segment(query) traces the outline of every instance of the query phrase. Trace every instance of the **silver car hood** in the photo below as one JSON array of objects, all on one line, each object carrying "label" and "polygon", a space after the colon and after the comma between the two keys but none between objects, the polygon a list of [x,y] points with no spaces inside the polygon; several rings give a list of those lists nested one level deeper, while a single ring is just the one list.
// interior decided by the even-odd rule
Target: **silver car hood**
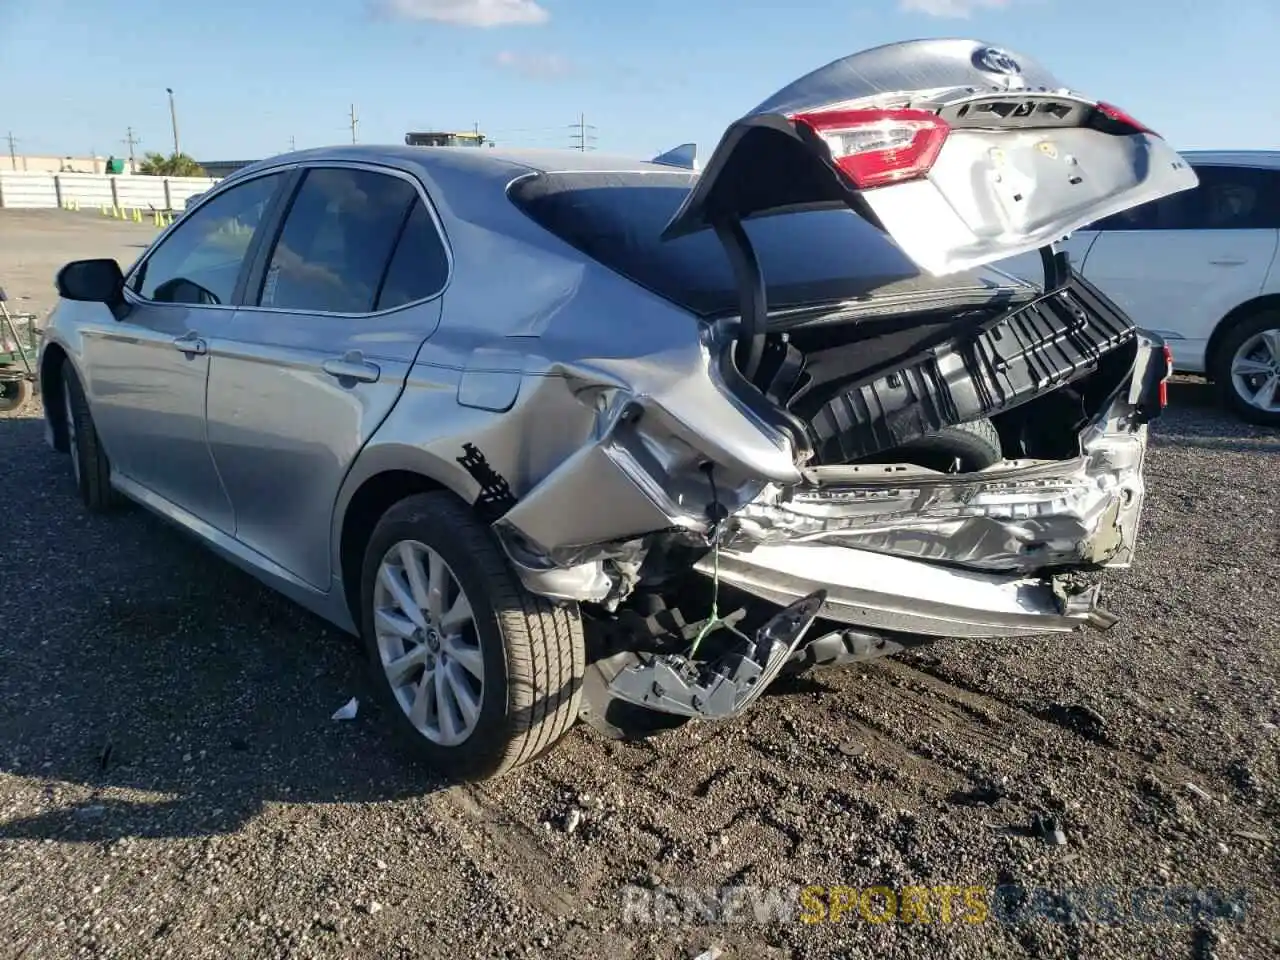
[{"label": "silver car hood", "polygon": [[[837,60],[784,87],[727,130],[689,196],[665,229],[668,238],[711,227],[718,221],[845,204],[888,233],[913,261],[934,275],[951,273],[1039,249],[1098,219],[1197,185],[1195,173],[1164,140],[1112,107],[1070,90],[1032,59],[976,40],[944,39],[894,43]],[[860,181],[848,168],[849,153],[902,158],[922,142],[919,167],[883,182]],[[930,142],[906,139],[907,147],[878,148],[867,141],[906,133],[924,123]]]}]

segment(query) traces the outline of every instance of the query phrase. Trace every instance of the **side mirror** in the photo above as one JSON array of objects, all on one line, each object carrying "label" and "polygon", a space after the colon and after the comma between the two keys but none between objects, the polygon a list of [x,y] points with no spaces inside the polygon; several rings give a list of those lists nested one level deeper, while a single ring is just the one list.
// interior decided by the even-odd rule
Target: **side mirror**
[{"label": "side mirror", "polygon": [[114,309],[123,303],[123,274],[117,260],[104,258],[74,261],[67,264],[58,272],[55,283],[59,296],[67,300],[104,303]]}]

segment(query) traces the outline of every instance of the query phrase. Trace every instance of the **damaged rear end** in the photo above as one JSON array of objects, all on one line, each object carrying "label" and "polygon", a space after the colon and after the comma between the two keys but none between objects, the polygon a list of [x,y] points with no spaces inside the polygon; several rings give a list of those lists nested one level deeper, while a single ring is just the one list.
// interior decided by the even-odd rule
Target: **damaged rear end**
[{"label": "damaged rear end", "polygon": [[[1163,409],[1169,350],[1072,269],[1051,244],[1091,221],[1195,185],[1195,175],[1162,139],[1117,108],[1068,90],[1029,59],[973,40],[898,43],[837,61],[796,82],[730,127],[701,174],[647,174],[589,187],[545,176],[513,186],[513,199],[538,221],[611,268],[699,316],[701,370],[678,370],[679,384],[646,370],[602,400],[601,428],[591,442],[515,504],[495,526],[527,585],[540,593],[594,603],[600,648],[587,691],[589,718],[611,733],[664,724],[654,717],[724,717],[742,711],[786,667],[866,659],[939,637],[1031,636],[1115,621],[1100,605],[1099,573],[1132,560],[1142,508],[1147,423]],[[631,527],[594,541],[561,536],[574,501],[591,490],[614,498]],[[661,188],[676,199],[653,235],[613,204],[626,191]],[[1034,288],[985,266],[1040,249],[1045,283]],[[701,263],[712,244],[732,283],[716,286]],[[833,257],[857,267],[858,283],[822,266]],[[810,225],[832,239],[796,252]],[[770,273],[789,254],[807,264]]]}]

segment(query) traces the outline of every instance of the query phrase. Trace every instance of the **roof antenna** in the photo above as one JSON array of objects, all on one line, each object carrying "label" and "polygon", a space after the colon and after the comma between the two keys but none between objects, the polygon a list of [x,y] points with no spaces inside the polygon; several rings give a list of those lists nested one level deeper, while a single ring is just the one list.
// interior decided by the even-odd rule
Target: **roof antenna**
[{"label": "roof antenna", "polygon": [[652,159],[652,163],[692,170],[698,170],[696,155],[697,151],[696,143],[684,143],[665,152]]}]

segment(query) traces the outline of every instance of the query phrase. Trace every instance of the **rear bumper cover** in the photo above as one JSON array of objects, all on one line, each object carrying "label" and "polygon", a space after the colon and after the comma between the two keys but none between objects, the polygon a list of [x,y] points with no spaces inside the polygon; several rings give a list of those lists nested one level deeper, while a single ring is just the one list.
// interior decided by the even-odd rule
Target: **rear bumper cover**
[{"label": "rear bumper cover", "polygon": [[[1115,621],[1097,606],[1099,592],[1096,584],[1077,591],[1066,577],[1038,577],[975,573],[887,555],[822,544],[779,544],[762,546],[750,551],[722,551],[719,560],[719,580],[772,603],[785,605],[821,589],[827,592],[821,615],[826,619],[862,628],[931,637],[1011,637],[1070,632],[1086,624],[1106,626]],[[710,559],[698,562],[698,571],[712,575]]]}]

